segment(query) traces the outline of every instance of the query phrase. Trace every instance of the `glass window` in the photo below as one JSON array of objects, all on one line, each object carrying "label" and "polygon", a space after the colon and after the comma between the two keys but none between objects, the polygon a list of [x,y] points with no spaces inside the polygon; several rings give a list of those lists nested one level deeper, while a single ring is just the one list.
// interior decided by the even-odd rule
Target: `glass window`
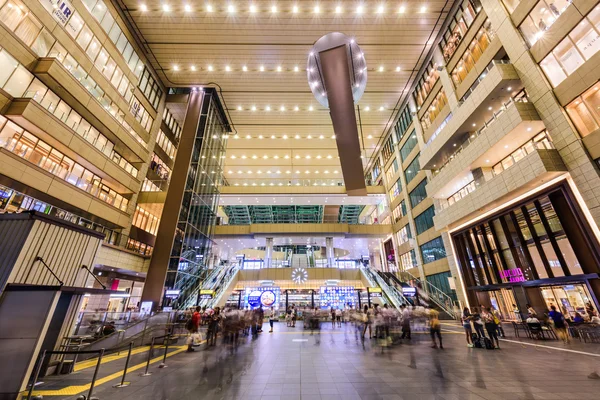
[{"label": "glass window", "polygon": [[45,95],[48,89],[42,82],[35,78],[31,83],[27,89],[26,93],[25,93],[23,97],[32,98],[38,102],[41,102]]},{"label": "glass window", "polygon": [[420,170],[420,166],[419,159],[420,154],[416,154],[418,155],[413,159],[404,172],[405,177],[406,181],[406,184],[410,183],[413,179],[415,177],[416,177]]},{"label": "glass window", "polygon": [[10,30],[14,31],[18,24],[23,19],[25,14],[17,4],[12,1],[8,1],[0,10],[0,19]]},{"label": "glass window", "polygon": [[413,130],[410,137],[407,140],[403,145],[400,150],[400,153],[402,162],[404,162],[408,157],[412,151],[416,146],[418,142],[416,135],[415,130]]},{"label": "glass window", "polygon": [[15,69],[20,65],[8,52],[4,50],[0,50],[0,87],[4,86],[12,74]]},{"label": "glass window", "polygon": [[576,45],[585,59],[588,60],[600,49],[600,44],[599,35],[589,22],[585,19],[579,23],[577,27],[572,30],[569,36]]},{"label": "glass window", "polygon": [[66,26],[65,25],[65,30],[68,32],[71,37],[76,38],[77,36],[84,26],[84,23],[82,18],[79,13],[75,12],[69,20]]},{"label": "glass window", "polygon": [[95,60],[101,49],[102,48],[99,41],[96,37],[94,37],[88,47],[86,51],[89,57],[93,60]]},{"label": "glass window", "polygon": [[[599,129],[599,123],[600,119],[596,111],[593,114],[584,102],[582,97],[579,97],[569,104],[566,108],[571,119],[577,128],[581,136],[585,136]],[[592,100],[596,102],[596,97]]]},{"label": "glass window", "polygon": [[19,65],[4,86],[3,89],[7,92],[14,97],[20,97],[23,95],[33,79],[33,75],[23,66]]},{"label": "glass window", "polygon": [[412,208],[417,207],[416,206],[426,198],[427,198],[427,194],[426,189],[427,180],[426,178],[418,184],[409,194],[411,205]]},{"label": "glass window", "polygon": [[42,29],[42,24],[36,20],[33,14],[27,13],[25,17],[21,22],[15,31],[15,33],[27,46],[31,45]]},{"label": "glass window", "polygon": [[438,237],[428,242],[427,242],[420,246],[420,249],[423,261],[423,264],[425,264],[438,260],[442,259],[446,257],[446,253],[442,238]]},{"label": "glass window", "polygon": [[34,42],[31,47],[34,52],[40,57],[45,57],[47,56],[55,41],[52,35],[44,28],[39,34]]},{"label": "glass window", "polygon": [[538,2],[523,22],[520,29],[530,46],[536,43],[553,24],[557,19],[571,3],[571,1],[565,0],[551,0],[547,1],[543,0]]},{"label": "glass window", "polygon": [[421,234],[434,226],[433,218],[435,214],[434,206],[432,206],[414,218],[417,235]]},{"label": "glass window", "polygon": [[86,49],[91,41],[93,37],[91,30],[86,26],[85,25],[79,34],[76,40],[79,45],[84,49]]}]

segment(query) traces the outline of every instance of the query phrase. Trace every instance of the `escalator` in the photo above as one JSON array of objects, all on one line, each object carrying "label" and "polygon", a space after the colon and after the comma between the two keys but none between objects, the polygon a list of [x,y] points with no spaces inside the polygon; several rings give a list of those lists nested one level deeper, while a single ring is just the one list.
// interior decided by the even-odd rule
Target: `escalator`
[{"label": "escalator", "polygon": [[[217,268],[210,273],[201,286],[201,297],[198,304],[202,307],[211,307],[213,308],[218,306],[222,307],[224,305],[234,289],[238,279],[239,265],[230,265]],[[202,292],[211,294],[211,298],[202,298]]]},{"label": "escalator", "polygon": [[403,294],[393,285],[388,284],[387,280],[382,277],[374,270],[368,267],[361,267],[360,269],[365,279],[371,287],[381,288],[383,296],[390,305],[399,310],[402,305],[409,305],[411,304]]}]

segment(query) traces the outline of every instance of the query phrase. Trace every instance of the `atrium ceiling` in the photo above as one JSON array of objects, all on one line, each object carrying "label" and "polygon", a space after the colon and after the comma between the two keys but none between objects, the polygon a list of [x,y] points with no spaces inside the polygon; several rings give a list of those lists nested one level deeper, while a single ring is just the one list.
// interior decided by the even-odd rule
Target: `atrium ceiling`
[{"label": "atrium ceiling", "polygon": [[136,31],[148,54],[150,60],[166,87],[217,84],[236,134],[229,139],[224,170],[225,178],[230,185],[248,186],[287,185],[339,185],[342,181],[342,173],[329,112],[315,100],[307,82],[306,67],[308,54],[314,42],[329,32],[339,31],[355,39],[363,51],[368,66],[368,77],[366,91],[356,108],[364,168],[381,144],[382,136],[390,126],[449,10],[454,1],[321,1],[133,0],[112,0],[118,3]]}]

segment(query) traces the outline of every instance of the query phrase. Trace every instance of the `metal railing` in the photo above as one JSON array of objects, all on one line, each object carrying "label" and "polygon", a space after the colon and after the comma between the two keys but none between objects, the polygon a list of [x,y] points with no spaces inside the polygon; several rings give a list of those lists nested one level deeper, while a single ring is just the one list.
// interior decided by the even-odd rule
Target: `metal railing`
[{"label": "metal railing", "polygon": [[101,329],[109,323],[117,330],[123,329],[132,324],[136,323],[145,318],[150,316],[150,314],[138,312],[80,312],[77,319],[77,323],[73,332],[73,335],[97,335]]},{"label": "metal railing", "polygon": [[437,169],[433,171],[433,176],[435,176],[441,172],[452,160],[472,143],[479,136],[498,119],[500,115],[517,103],[528,103],[529,101],[524,92],[525,91],[521,91],[507,101],[503,103],[498,111],[494,112],[490,118],[486,120],[481,128],[473,132],[459,145],[451,156]]},{"label": "metal railing", "polygon": [[398,273],[401,280],[420,290],[419,296],[423,297],[423,290],[428,296],[428,300],[434,303],[454,319],[458,319],[460,315],[459,303],[444,292],[426,280],[425,281],[421,280],[405,270]]},{"label": "metal railing", "polygon": [[485,78],[490,70],[496,65],[502,65],[511,64],[510,60],[492,60],[486,67],[467,91],[462,97],[459,101],[459,105],[463,104]]},{"label": "metal railing", "polygon": [[376,287],[380,287],[390,302],[394,307],[399,308],[403,305],[407,305],[411,303],[406,299],[404,295],[394,287],[387,284],[378,274],[373,272],[369,267],[361,267],[361,271],[365,277],[366,277],[370,284]]},{"label": "metal railing", "polygon": [[214,290],[213,297],[210,299],[202,299],[199,301],[199,305],[213,307],[217,305],[231,284],[232,280],[235,278],[240,268],[237,264],[224,268],[222,268],[222,272],[219,272],[216,278],[213,276],[213,282],[210,282],[206,287],[203,283],[202,288],[205,289]]}]

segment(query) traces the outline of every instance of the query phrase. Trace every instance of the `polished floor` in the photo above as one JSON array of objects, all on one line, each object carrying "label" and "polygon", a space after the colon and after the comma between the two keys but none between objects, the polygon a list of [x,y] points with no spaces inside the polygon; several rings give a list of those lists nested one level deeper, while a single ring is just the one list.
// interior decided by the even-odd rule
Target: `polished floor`
[{"label": "polished floor", "polygon": [[[538,344],[527,340],[510,338],[502,343],[502,350],[468,349],[459,326],[447,324],[443,327],[444,350],[430,348],[429,335],[415,332],[412,342],[384,348],[378,340],[362,340],[351,323],[333,330],[328,322],[319,332],[304,331],[300,323],[295,329],[278,323],[274,333],[268,333],[268,324],[256,340],[244,336],[236,348],[219,342],[216,347],[202,348],[193,353],[182,352],[166,359],[167,368],[159,369],[155,363],[151,366],[152,376],[140,378],[139,371],[128,375],[129,387],[113,389],[114,380],[96,387],[94,395],[101,399],[161,400],[176,399],[312,400],[355,399],[359,400],[394,399],[600,399],[600,380],[589,379],[588,374],[600,369],[600,347],[596,344],[580,344],[564,345],[555,341]],[[78,396],[61,397],[73,399]]]}]

